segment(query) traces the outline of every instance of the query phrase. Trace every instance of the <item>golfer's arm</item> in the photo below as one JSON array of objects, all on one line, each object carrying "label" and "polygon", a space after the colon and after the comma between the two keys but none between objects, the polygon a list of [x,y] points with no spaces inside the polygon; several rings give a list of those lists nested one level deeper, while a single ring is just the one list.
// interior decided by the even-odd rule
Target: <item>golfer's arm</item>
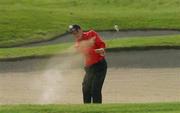
[{"label": "golfer's arm", "polygon": [[81,53],[82,50],[79,44],[80,43],[75,43],[75,45],[74,46],[77,53]]},{"label": "golfer's arm", "polygon": [[104,55],[105,53],[105,47],[106,47],[105,43],[102,39],[102,38],[98,36],[97,35],[96,40],[95,42],[98,47],[98,49],[95,49],[95,52],[99,54]]}]

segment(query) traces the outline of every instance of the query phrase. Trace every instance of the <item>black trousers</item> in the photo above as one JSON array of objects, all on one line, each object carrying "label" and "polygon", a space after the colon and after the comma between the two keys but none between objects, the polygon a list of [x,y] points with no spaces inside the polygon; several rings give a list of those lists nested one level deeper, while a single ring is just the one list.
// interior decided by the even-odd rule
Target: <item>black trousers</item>
[{"label": "black trousers", "polygon": [[107,69],[107,64],[105,59],[102,60],[98,62],[99,63],[93,64],[93,65],[89,67],[85,67],[85,71],[86,73],[84,77],[83,83],[82,83],[83,99],[85,104],[88,103],[102,103],[102,96],[101,92],[104,81],[106,75]]}]

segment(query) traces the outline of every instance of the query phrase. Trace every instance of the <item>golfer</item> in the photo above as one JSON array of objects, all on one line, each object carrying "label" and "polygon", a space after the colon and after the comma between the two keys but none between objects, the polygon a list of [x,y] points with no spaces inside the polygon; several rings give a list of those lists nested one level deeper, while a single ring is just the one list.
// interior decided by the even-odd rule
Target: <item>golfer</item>
[{"label": "golfer", "polygon": [[85,66],[84,68],[86,73],[85,74],[82,85],[83,99],[83,100],[85,104],[90,103],[102,103],[102,96],[101,92],[104,81],[106,75],[107,69],[107,64],[105,58],[105,52],[104,47],[105,49],[105,44],[101,37],[95,32],[96,31],[91,30],[87,32],[83,32],[83,31],[79,25],[70,25],[69,27],[69,31],[72,33],[75,38],[76,42],[75,47],[78,52],[82,54],[85,58]]}]

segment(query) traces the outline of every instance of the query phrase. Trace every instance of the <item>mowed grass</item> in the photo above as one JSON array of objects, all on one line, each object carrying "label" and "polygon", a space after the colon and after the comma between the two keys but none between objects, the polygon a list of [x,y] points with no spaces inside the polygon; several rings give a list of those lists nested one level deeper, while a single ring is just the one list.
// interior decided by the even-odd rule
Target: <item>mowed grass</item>
[{"label": "mowed grass", "polygon": [[121,38],[120,40],[120,38],[105,41],[107,42],[107,47],[110,48],[133,48],[140,47],[138,48],[154,47],[176,47],[174,46],[178,47],[179,46],[180,48],[180,35],[174,35],[170,36],[154,36],[144,37],[128,38]]},{"label": "mowed grass", "polygon": [[116,23],[121,29],[132,29],[155,28],[180,29],[180,0],[0,0],[0,47],[8,47],[13,45],[17,45],[31,42],[35,42],[49,39],[60,34],[65,33],[67,29],[69,24],[77,23],[81,25],[86,30],[90,29],[92,28],[96,30],[113,29],[113,27]]},{"label": "mowed grass", "polygon": [[180,103],[153,103],[149,104],[113,104],[95,105],[1,105],[0,108],[0,113],[180,113]]},{"label": "mowed grass", "polygon": [[71,43],[68,43],[64,44],[54,45],[50,46],[52,45],[48,46],[37,47],[27,48],[14,48],[0,49],[0,59],[4,59],[19,58],[34,57],[49,56],[61,54],[65,52],[70,48],[71,48],[72,44]]},{"label": "mowed grass", "polygon": [[[172,35],[170,36],[159,36],[145,37],[127,38],[119,38],[111,40],[106,40],[107,48],[119,48],[124,49],[128,48],[132,49],[135,48],[139,48],[156,47],[180,47],[180,35]],[[18,48],[1,48],[0,51],[0,58],[1,60],[6,59],[22,58],[31,57],[38,57],[49,56],[58,55],[64,53],[71,53],[75,52],[71,50],[74,48],[73,43],[63,43],[65,44],[60,44],[44,46]]]}]

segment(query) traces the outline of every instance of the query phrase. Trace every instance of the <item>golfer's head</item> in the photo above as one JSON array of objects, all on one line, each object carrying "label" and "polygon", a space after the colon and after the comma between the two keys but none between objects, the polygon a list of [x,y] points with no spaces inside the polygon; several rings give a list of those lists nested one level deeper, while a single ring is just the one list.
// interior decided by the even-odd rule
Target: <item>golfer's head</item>
[{"label": "golfer's head", "polygon": [[69,28],[69,32],[72,33],[75,38],[77,38],[81,37],[83,32],[80,26],[76,24],[72,25],[70,25]]}]

